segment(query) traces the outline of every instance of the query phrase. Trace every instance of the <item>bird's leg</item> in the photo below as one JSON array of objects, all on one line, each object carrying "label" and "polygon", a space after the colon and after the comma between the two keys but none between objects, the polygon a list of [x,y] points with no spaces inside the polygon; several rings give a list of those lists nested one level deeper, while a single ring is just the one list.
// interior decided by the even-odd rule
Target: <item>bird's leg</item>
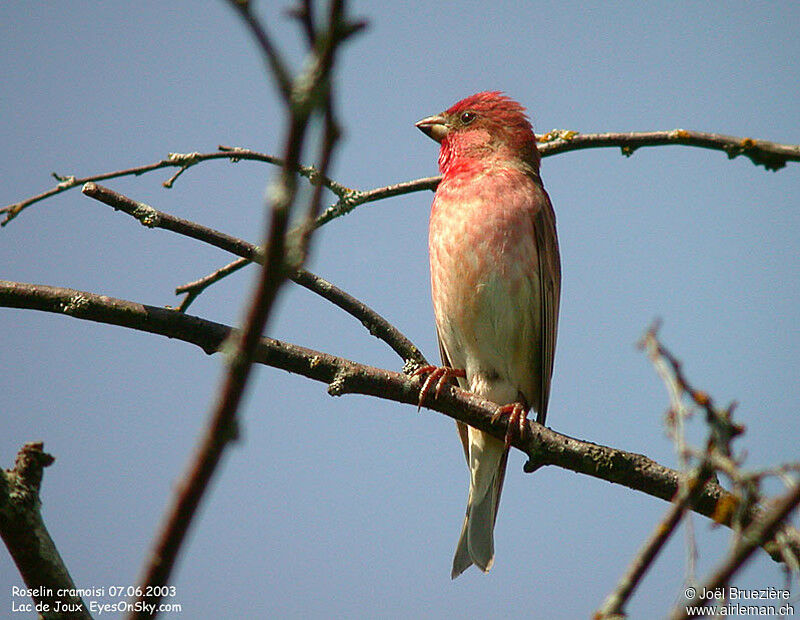
[{"label": "bird's leg", "polygon": [[527,408],[522,402],[514,402],[505,405],[499,406],[491,418],[491,422],[494,423],[505,413],[509,414],[505,439],[505,447],[509,449],[512,439],[516,434],[519,439],[523,439],[527,431]]},{"label": "bird's leg", "polygon": [[427,365],[417,369],[411,376],[415,377],[423,375],[427,376],[420,390],[418,404],[418,411],[419,411],[432,385],[436,382],[435,395],[438,398],[443,388],[451,379],[459,377],[465,378],[466,374],[464,369],[456,369],[448,367],[439,367],[431,365]]}]

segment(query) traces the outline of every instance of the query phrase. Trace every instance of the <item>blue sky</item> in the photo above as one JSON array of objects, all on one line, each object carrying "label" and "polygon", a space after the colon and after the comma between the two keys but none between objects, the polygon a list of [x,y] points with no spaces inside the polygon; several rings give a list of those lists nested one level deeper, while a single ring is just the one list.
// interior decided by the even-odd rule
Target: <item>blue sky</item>
[{"label": "blue sky", "polygon": [[[467,494],[467,472],[452,421],[436,413],[364,397],[329,398],[324,386],[268,368],[258,368],[242,412],[243,439],[227,454],[185,548],[174,579],[184,617],[385,617],[389,618],[586,617],[597,607],[668,505],[657,499],[551,467],[525,476],[522,455],[512,454],[496,530],[496,565],[487,576],[471,570],[453,583],[448,576]],[[548,425],[568,435],[648,455],[671,467],[677,463],[663,424],[667,393],[635,343],[655,316],[664,319],[662,334],[692,380],[722,403],[735,399],[747,433],[738,443],[752,468],[799,459],[800,166],[773,173],[721,153],[681,147],[642,149],[627,159],[614,149],[577,152],[544,159],[541,173],[556,210],[564,274],[560,326]],[[371,27],[345,48],[337,74],[337,103],[345,133],[331,174],[344,185],[366,189],[435,174],[437,146],[413,127],[414,122],[478,90],[501,89],[527,106],[537,134],[557,127],[585,132],[683,128],[800,143],[800,7],[795,3],[718,3],[353,2],[353,13],[368,19]],[[51,187],[50,171],[81,176],[157,161],[170,152],[211,151],[220,143],[278,153],[284,117],[248,33],[224,2],[3,3],[0,9],[0,131],[4,141],[2,205]],[[203,427],[221,376],[222,361],[180,342],[48,314],[0,309],[5,341],[0,350],[0,463],[8,468],[22,442],[40,439],[57,460],[45,475],[42,497],[45,520],[76,582],[84,587],[135,582],[168,500]],[[222,251],[145,227],[73,191],[32,207],[0,232],[0,278],[81,289],[156,305],[176,305],[173,289],[228,262]],[[316,235],[310,268],[373,306],[433,358],[437,358],[427,270],[427,218],[432,195],[428,191],[374,203],[326,226]],[[263,233],[263,192],[274,170],[261,164],[216,162],[191,169],[168,191],[159,186],[170,172],[105,183],[158,208],[257,242]],[[398,370],[400,360],[352,319],[306,291],[288,284],[280,297],[269,335],[379,366]],[[683,591],[686,550],[680,534],[668,546],[628,608],[632,618],[662,615]],[[191,313],[237,324],[256,270],[246,269],[196,300]],[[300,33],[281,13],[288,3],[264,1],[261,11],[282,49],[299,67]],[[730,534],[696,517],[700,574],[713,567]],[[782,587],[782,573],[766,555],[758,552],[736,583],[743,587]],[[10,586],[22,583],[5,551],[0,554],[0,609],[10,608]],[[702,438],[702,420],[696,419],[690,436]]]}]

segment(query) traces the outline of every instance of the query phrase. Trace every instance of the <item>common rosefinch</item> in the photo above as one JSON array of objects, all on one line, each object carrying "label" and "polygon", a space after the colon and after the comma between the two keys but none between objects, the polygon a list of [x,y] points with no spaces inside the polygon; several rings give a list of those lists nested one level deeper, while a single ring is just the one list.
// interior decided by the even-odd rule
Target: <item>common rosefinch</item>
[{"label": "common rosefinch", "polygon": [[509,449],[510,432],[524,433],[527,409],[535,409],[538,423],[545,423],[555,349],[560,290],[560,263],[554,211],[539,174],[540,158],[532,128],[521,105],[499,92],[482,92],[462,100],[443,113],[420,120],[415,126],[441,144],[438,164],[443,177],[434,197],[430,219],[429,239],[432,297],[443,369],[425,368],[430,375],[419,397],[423,399],[433,380],[445,381],[456,376],[460,386],[502,406],[496,412],[511,414],[505,442],[458,422],[470,473],[470,485],[465,519],[453,562],[452,579],[474,564],[488,572],[494,561],[493,533]]}]

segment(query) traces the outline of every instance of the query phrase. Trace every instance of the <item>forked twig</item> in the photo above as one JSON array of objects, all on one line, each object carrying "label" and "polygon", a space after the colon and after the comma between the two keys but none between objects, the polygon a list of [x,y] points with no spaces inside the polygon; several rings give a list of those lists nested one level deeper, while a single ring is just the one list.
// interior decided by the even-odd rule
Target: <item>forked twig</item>
[{"label": "forked twig", "polygon": [[[136,218],[147,228],[160,228],[202,241],[241,257],[201,280],[180,287],[178,291],[187,293],[187,299],[196,297],[197,292],[225,275],[232,273],[251,262],[262,262],[262,253],[258,247],[245,241],[185,219],[179,218],[95,183],[87,183],[82,190],[84,194]],[[387,343],[409,366],[425,365],[427,362],[419,349],[388,321],[364,303],[317,275],[302,269],[288,272],[286,277],[331,302],[359,320],[371,334]],[[185,311],[188,302],[179,307],[179,311]]]}]

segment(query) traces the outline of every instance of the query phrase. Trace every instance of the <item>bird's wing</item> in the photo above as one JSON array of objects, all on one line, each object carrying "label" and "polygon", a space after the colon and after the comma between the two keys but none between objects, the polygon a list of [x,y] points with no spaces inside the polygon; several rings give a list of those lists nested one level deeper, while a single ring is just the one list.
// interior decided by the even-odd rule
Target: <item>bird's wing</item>
[{"label": "bird's wing", "polygon": [[538,257],[540,300],[538,311],[540,314],[541,344],[538,351],[539,359],[534,366],[541,369],[540,378],[539,401],[537,411],[537,422],[544,425],[547,412],[556,341],[561,282],[560,258],[555,223],[555,215],[549,197],[542,187],[544,201],[540,208],[533,215],[533,226]]}]

